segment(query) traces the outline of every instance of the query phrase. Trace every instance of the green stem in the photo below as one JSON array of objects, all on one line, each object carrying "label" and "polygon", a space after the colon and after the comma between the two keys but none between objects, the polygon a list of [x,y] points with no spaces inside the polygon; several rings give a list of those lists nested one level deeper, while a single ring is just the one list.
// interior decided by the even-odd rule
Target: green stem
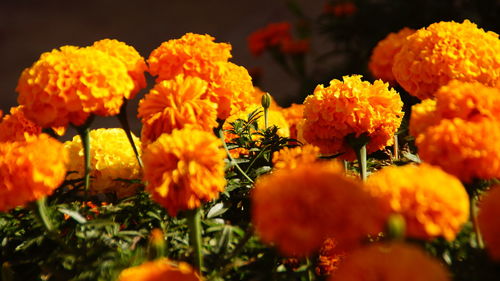
[{"label": "green stem", "polygon": [[127,106],[128,100],[124,98],[124,101],[121,107],[120,112],[117,116],[118,119],[122,127],[122,128],[125,132],[133,150],[137,160],[140,167],[143,168],[143,164],[141,159],[137,148],[133,139],[128,120],[127,113]]},{"label": "green stem", "polygon": [[269,109],[268,108],[264,108],[264,127],[265,125],[264,129],[266,130],[268,127],[268,115],[269,111],[268,113]]},{"label": "green stem", "polygon": [[223,126],[218,126],[220,127],[218,130],[218,136],[222,141],[223,146],[230,161],[236,168],[250,183],[254,183],[254,181],[244,172],[231,155],[229,150],[225,141],[224,134],[222,127]]},{"label": "green stem", "polygon": [[313,281],[315,279],[315,275],[314,275],[312,263],[309,257],[306,258],[307,272],[307,281]]},{"label": "green stem", "polygon": [[45,197],[38,199],[36,202],[36,213],[37,215],[48,232],[51,233],[54,231],[54,228],[47,213],[46,197]]},{"label": "green stem", "polygon": [[480,230],[478,225],[477,216],[478,209],[477,204],[477,200],[475,196],[471,194],[470,203],[470,214],[475,234],[477,247],[481,249],[484,249],[484,244]]},{"label": "green stem", "polygon": [[398,135],[394,135],[394,143],[393,148],[394,160],[399,160],[399,146]]},{"label": "green stem", "polygon": [[360,177],[362,181],[365,181],[367,177],[367,162],[366,149],[366,145],[364,145],[359,148],[360,149],[356,149],[356,154],[359,166],[360,172]]},{"label": "green stem", "polygon": [[188,211],[187,215],[189,231],[189,238],[190,244],[194,251],[194,265],[201,275],[202,270],[203,266],[202,243],[201,236],[201,215],[200,208],[195,208],[197,209]]},{"label": "green stem", "polygon": [[84,152],[84,178],[85,192],[85,196],[87,197],[90,184],[90,173],[91,169],[90,156],[90,144],[89,127],[87,126],[81,126],[83,127],[78,127],[76,128],[80,136]]}]

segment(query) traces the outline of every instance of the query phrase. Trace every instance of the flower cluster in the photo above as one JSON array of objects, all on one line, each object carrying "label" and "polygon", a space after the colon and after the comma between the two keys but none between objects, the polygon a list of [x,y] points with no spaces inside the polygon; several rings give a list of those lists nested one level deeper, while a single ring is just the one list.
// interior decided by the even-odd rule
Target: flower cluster
[{"label": "flower cluster", "polygon": [[3,116],[3,118],[0,114],[0,142],[21,141],[25,140],[25,134],[33,136],[34,135],[39,135],[43,129],[30,120],[25,117],[23,110],[23,106],[19,106],[10,108],[10,114]]},{"label": "flower cluster", "polygon": [[305,145],[292,148],[286,147],[278,151],[274,152],[273,159],[274,169],[294,169],[302,165],[307,165],[317,161],[319,156],[319,148],[311,145]]},{"label": "flower cluster", "polygon": [[497,203],[500,202],[500,187],[496,186],[488,191],[481,199],[480,204],[480,208],[477,219],[481,234],[486,243],[486,247],[491,257],[495,260],[500,261],[500,226],[498,223],[498,218],[500,215],[500,205]]},{"label": "flower cluster", "polygon": [[152,261],[148,261],[138,266],[128,268],[122,271],[117,280],[120,281],[158,281],[165,280],[188,281],[201,281],[201,278],[189,264],[182,262],[177,263],[169,260],[166,257]]}]

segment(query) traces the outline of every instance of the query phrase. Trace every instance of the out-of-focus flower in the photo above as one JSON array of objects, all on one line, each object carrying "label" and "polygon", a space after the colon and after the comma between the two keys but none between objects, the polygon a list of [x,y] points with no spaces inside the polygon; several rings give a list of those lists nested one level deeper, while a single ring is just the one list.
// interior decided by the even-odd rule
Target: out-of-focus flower
[{"label": "out-of-focus flower", "polygon": [[133,99],[136,94],[142,89],[146,87],[146,81],[144,73],[147,71],[147,66],[143,57],[138,53],[136,49],[130,46],[123,42],[117,40],[111,39],[102,39],[104,40],[96,41],[92,46],[92,47],[105,52],[114,57],[118,59],[127,67],[128,73],[132,79],[134,83],[134,89],[127,95],[124,97],[128,99]]},{"label": "out-of-focus flower", "polygon": [[392,213],[400,214],[404,217],[406,224],[406,235],[410,237],[430,240],[439,237],[444,237],[449,241],[453,240],[469,217],[469,197],[464,187],[457,178],[444,172],[440,168],[431,166],[427,164],[422,164],[418,166],[412,165],[387,167],[371,175],[366,182],[366,190],[376,197],[381,199],[390,209]]},{"label": "out-of-focus flower", "polygon": [[272,161],[274,165],[274,169],[281,169],[285,168],[290,169],[294,169],[302,165],[307,165],[317,161],[320,155],[319,148],[312,145],[305,145],[292,148],[286,147],[278,151],[274,152]]},{"label": "out-of-focus flower", "polygon": [[25,115],[36,123],[43,127],[56,127],[65,126],[69,123],[76,125],[82,125],[91,114],[109,116],[118,114],[124,97],[129,96],[135,84],[130,77],[124,64],[119,60],[102,51],[90,47],[82,48],[71,46],[64,46],[58,49],[42,54],[37,62],[22,72],[16,89],[19,94],[18,101],[24,108]]},{"label": "out-of-focus flower", "polygon": [[365,133],[370,139],[367,145],[367,152],[371,153],[381,149],[393,143],[393,137],[400,125],[403,115],[401,98],[395,90],[388,88],[388,84],[377,79],[373,84],[362,80],[360,75],[344,76],[342,81],[334,79],[326,89],[323,85],[318,85],[314,91],[313,95],[309,95],[304,102],[304,122],[302,126],[302,136],[305,141],[319,147],[322,154],[331,154],[344,153],[339,157],[349,160],[355,158],[355,153],[346,140],[346,136],[353,134],[357,137]]},{"label": "out-of-focus flower", "polygon": [[303,120],[304,105],[302,104],[292,104],[292,105],[286,108],[282,108],[281,111],[285,119],[288,123],[290,130],[290,138],[297,139],[298,139],[298,131],[297,126],[300,121]]},{"label": "out-of-focus flower", "polygon": [[373,280],[386,281],[404,280],[421,281],[451,281],[450,276],[445,267],[436,259],[428,255],[422,250],[413,245],[398,243],[382,244],[376,243],[349,253],[337,271],[330,277],[329,281],[369,281]]},{"label": "out-of-focus flower", "polygon": [[394,84],[395,80],[392,70],[395,55],[400,51],[402,46],[406,40],[406,37],[414,33],[416,31],[406,27],[395,33],[391,33],[382,40],[378,42],[372,52],[368,66],[370,71],[375,78]]},{"label": "out-of-focus flower", "polygon": [[165,133],[169,134],[175,129],[180,129],[187,127],[208,131],[212,131],[217,125],[217,105],[209,100],[200,98],[210,90],[207,82],[197,77],[178,75],[174,79],[161,81],[139,102],[138,115],[143,125],[141,136],[141,141],[144,146],[156,140],[161,134]]},{"label": "out-of-focus flower", "polygon": [[486,32],[466,19],[463,23],[449,22],[441,22],[432,24],[426,28],[422,28],[408,37],[400,52],[394,58],[393,74],[400,85],[411,94],[421,99],[431,98],[439,87],[445,85],[451,80],[455,79],[468,82],[477,81],[489,86],[496,86],[500,80],[500,41],[497,34],[493,32]]},{"label": "out-of-focus flower", "polygon": [[378,233],[382,228],[386,215],[379,206],[378,201],[372,197],[361,188],[361,183],[353,179],[346,178],[340,165],[329,162],[317,162],[301,165],[294,169],[280,169],[271,174],[259,178],[251,195],[252,205],[252,221],[258,234],[265,243],[274,244],[284,255],[297,257],[306,256],[318,249],[327,238],[334,237],[338,241],[339,249],[353,249],[369,234]]},{"label": "out-of-focus flower", "polygon": [[[140,184],[133,184],[127,181],[140,179],[142,175],[140,167],[132,148],[124,131],[120,128],[102,129],[91,130],[89,134],[90,139],[91,177],[91,184],[89,190],[90,194],[107,193],[115,193],[120,198],[126,197],[134,194]],[[72,140],[65,143],[65,147],[68,152],[70,159],[68,166],[68,171],[77,171],[68,175],[67,179],[76,179],[84,177],[84,163],[83,159],[84,155],[82,144],[79,136],[75,136]],[[140,153],[140,140],[133,135],[134,142]]]},{"label": "out-of-focus flower", "polygon": [[51,194],[63,181],[66,173],[66,164],[68,160],[68,156],[64,148],[63,144],[45,134],[31,136],[27,135],[25,141],[5,142],[0,144],[0,211],[5,211]]},{"label": "out-of-focus flower", "polygon": [[337,244],[336,240],[332,238],[327,238],[323,244],[319,251],[318,261],[315,270],[316,274],[321,276],[325,276],[333,274],[339,267],[339,266],[345,257],[345,252],[340,252],[337,248]]},{"label": "out-of-focus flower", "polygon": [[286,54],[296,55],[301,54],[307,53],[309,51],[310,47],[310,43],[309,39],[301,39],[299,40],[287,40],[282,42],[281,47],[281,51]]},{"label": "out-of-focus flower", "polygon": [[256,31],[251,34],[248,38],[248,46],[253,55],[259,56],[268,48],[279,48],[283,43],[283,42],[292,40],[292,38],[290,30],[291,26],[288,22],[282,22],[278,23],[272,23],[263,28]]},{"label": "out-of-focus flower", "polygon": [[32,136],[41,134],[42,128],[30,120],[25,117],[23,110],[23,106],[18,106],[10,108],[10,113],[2,117],[0,113],[0,142],[22,141],[25,140],[25,134]]},{"label": "out-of-focus flower", "polygon": [[185,281],[201,281],[202,279],[189,264],[182,262],[175,262],[171,261],[166,258],[162,258],[153,261],[149,261],[137,266],[128,268],[122,271],[118,277],[118,281],[162,281],[166,280]]},{"label": "out-of-focus flower", "polygon": [[439,122],[440,118],[435,114],[436,108],[436,100],[430,99],[425,99],[420,103],[412,106],[410,122],[409,129],[410,135],[417,136],[425,131],[430,126]]},{"label": "out-of-focus flower", "polygon": [[494,186],[486,193],[482,196],[479,207],[480,207],[477,219],[481,234],[486,244],[486,248],[490,256],[496,261],[500,261],[500,226],[498,223],[498,218],[500,215],[500,186]]},{"label": "out-of-focus flower", "polygon": [[224,166],[225,152],[221,147],[222,143],[213,133],[187,128],[179,130],[173,130],[170,135],[163,134],[144,151],[143,159],[144,163],[144,178],[147,183],[146,189],[152,194],[153,199],[165,208],[171,216],[175,216],[179,210],[189,210],[197,208],[202,204],[218,197],[219,193],[225,189]]},{"label": "out-of-focus flower", "polygon": [[356,5],[352,2],[345,2],[343,3],[335,4],[325,3],[324,7],[323,8],[323,13],[328,14],[332,14],[337,17],[342,17],[349,16],[357,12],[357,8]]}]

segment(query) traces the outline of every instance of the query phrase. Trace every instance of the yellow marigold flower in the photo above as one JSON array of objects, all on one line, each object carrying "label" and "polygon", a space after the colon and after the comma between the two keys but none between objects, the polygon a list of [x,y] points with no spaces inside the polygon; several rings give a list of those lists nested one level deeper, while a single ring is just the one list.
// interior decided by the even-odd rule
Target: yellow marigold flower
[{"label": "yellow marigold flower", "polygon": [[23,106],[19,106],[10,108],[10,114],[6,115],[2,117],[0,113],[0,142],[22,141],[25,140],[25,134],[30,135],[40,135],[42,128],[30,120],[25,117],[23,110]]},{"label": "yellow marigold flower", "polygon": [[333,236],[338,241],[339,249],[351,249],[359,245],[365,236],[369,234],[378,233],[382,228],[386,214],[382,212],[377,201],[363,190],[359,181],[345,177],[341,165],[333,165],[329,162],[316,162],[301,165],[294,169],[280,169],[271,174],[259,178],[251,195],[252,207],[252,221],[258,234],[265,243],[275,244],[282,254],[289,256],[306,256],[319,249],[325,239]]},{"label": "yellow marigold flower", "polygon": [[336,240],[332,238],[328,238],[324,242],[319,251],[318,261],[315,270],[316,274],[321,276],[325,276],[333,274],[339,267],[339,266],[345,257],[345,252],[340,252],[337,248],[337,244]]},{"label": "yellow marigold flower", "polygon": [[130,46],[123,42],[117,40],[111,39],[102,39],[104,40],[97,41],[91,46],[94,48],[100,50],[107,53],[113,57],[118,59],[127,67],[128,73],[132,79],[134,83],[134,89],[128,94],[124,97],[128,99],[133,99],[136,94],[142,89],[146,87],[146,81],[144,73],[147,69],[146,63],[143,57],[138,53],[136,49]]},{"label": "yellow marigold flower", "polygon": [[344,76],[342,81],[334,79],[326,89],[323,85],[318,85],[314,91],[314,94],[307,97],[304,102],[304,122],[302,126],[302,136],[305,141],[319,147],[322,154],[331,154],[344,153],[341,157],[348,160],[355,159],[355,153],[345,140],[346,135],[354,134],[358,136],[366,133],[370,138],[366,152],[371,153],[381,149],[393,143],[393,137],[400,125],[403,116],[402,107],[402,102],[398,93],[394,90],[388,88],[388,84],[378,80],[372,84],[366,81],[362,81],[360,75],[353,76]]},{"label": "yellow marigold flower", "polygon": [[500,261],[500,226],[498,223],[498,218],[500,215],[500,186],[495,186],[482,196],[479,207],[480,207],[477,219],[481,234],[486,244],[486,248],[490,256],[496,261]]},{"label": "yellow marigold flower", "polygon": [[311,145],[307,145],[290,148],[286,147],[280,150],[273,153],[272,161],[275,169],[281,169],[285,168],[294,169],[302,165],[307,165],[317,161],[320,155],[318,147]]},{"label": "yellow marigold flower", "polygon": [[383,40],[379,41],[373,50],[369,62],[368,67],[373,76],[378,79],[394,84],[395,80],[392,70],[395,55],[400,51],[402,46],[406,40],[406,37],[414,33],[415,30],[406,27],[395,33],[389,33]]},{"label": "yellow marigold flower", "polygon": [[42,54],[38,61],[22,72],[16,89],[19,93],[18,102],[25,107],[25,113],[27,117],[43,127],[54,127],[65,126],[69,123],[76,125],[82,125],[90,114],[105,116],[115,115],[118,113],[124,97],[129,95],[135,85],[127,72],[125,65],[117,59],[101,51],[91,48],[80,48],[72,46],[62,46],[60,50],[54,49],[53,51]]},{"label": "yellow marigold flower", "polygon": [[304,105],[302,104],[292,104],[291,106],[286,108],[282,108],[281,111],[283,115],[288,123],[290,128],[290,138],[297,139],[298,139],[298,131],[297,126],[303,119]]},{"label": "yellow marigold flower", "polygon": [[[122,180],[134,180],[142,178],[141,169],[132,148],[124,131],[120,128],[112,128],[108,129],[100,128],[102,129],[91,130],[89,134],[90,138],[91,178],[91,184],[89,190],[91,194],[106,193],[115,193],[120,198],[126,197],[134,194],[139,185],[128,183]],[[65,143],[65,147],[70,157],[70,161],[68,165],[68,170],[77,172],[68,175],[67,179],[76,179],[84,177],[84,163],[83,159],[84,155],[82,144],[79,136],[75,136],[72,140]],[[132,135],[140,154],[140,142],[138,138]]]},{"label": "yellow marigold flower", "polygon": [[225,151],[221,148],[222,142],[212,133],[194,129],[185,128],[180,130],[173,130],[170,135],[163,134],[154,142],[148,146],[143,155],[144,167],[144,179],[147,183],[146,189],[152,194],[153,199],[165,208],[171,216],[175,216],[179,210],[195,209],[203,203],[216,198],[225,187],[224,168]]},{"label": "yellow marigold flower", "polygon": [[393,73],[398,83],[411,94],[421,99],[431,98],[439,87],[446,84],[451,80],[455,79],[468,82],[477,81],[486,85],[495,86],[500,80],[500,41],[497,34],[490,31],[486,32],[466,19],[463,23],[449,22],[438,22],[417,31],[412,35],[408,36],[406,42],[394,59]]},{"label": "yellow marigold flower", "polygon": [[207,99],[202,99],[210,90],[206,81],[196,77],[184,77],[184,75],[179,75],[171,80],[164,80],[160,82],[139,102],[138,115],[143,124],[141,139],[144,146],[154,141],[163,133],[170,133],[175,129],[181,129],[185,127],[189,127],[207,131],[212,131],[213,128],[217,127],[217,104],[214,103]]},{"label": "yellow marigold flower", "polygon": [[444,172],[440,168],[431,166],[427,164],[422,164],[418,166],[412,165],[387,167],[371,175],[368,179],[366,185],[366,190],[386,204],[392,212],[402,215],[406,222],[406,235],[410,237],[430,240],[437,237],[445,237],[449,242],[453,240],[469,217],[469,197],[462,183],[455,177]]},{"label": "yellow marigold flower", "polygon": [[420,281],[451,281],[450,275],[447,271],[445,266],[422,250],[410,244],[396,243],[383,244],[375,243],[350,253],[336,272],[330,277],[329,281],[370,281],[374,280],[385,281],[405,280]]},{"label": "yellow marigold flower", "polygon": [[161,281],[165,280],[186,281],[202,281],[201,277],[196,272],[189,264],[182,262],[173,262],[166,258],[162,258],[153,261],[149,261],[137,266],[128,268],[122,271],[119,276],[117,281]]},{"label": "yellow marigold flower", "polygon": [[64,149],[63,144],[45,134],[31,136],[27,135],[26,141],[8,142],[0,143],[0,211],[5,211],[51,194],[63,181],[66,173],[66,164],[68,160],[68,155]]}]

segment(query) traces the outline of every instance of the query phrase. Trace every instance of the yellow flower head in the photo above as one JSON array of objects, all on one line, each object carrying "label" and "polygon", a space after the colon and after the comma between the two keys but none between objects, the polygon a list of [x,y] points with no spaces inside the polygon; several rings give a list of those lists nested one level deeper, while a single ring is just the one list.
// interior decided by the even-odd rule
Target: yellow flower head
[{"label": "yellow flower head", "polygon": [[466,19],[463,23],[449,22],[438,22],[417,31],[412,35],[408,36],[406,42],[394,59],[393,73],[398,83],[411,94],[421,99],[431,98],[439,87],[446,84],[451,80],[455,79],[468,82],[475,81],[494,87],[500,80],[500,41],[497,34],[493,32],[486,32]]},{"label": "yellow flower head", "polygon": [[76,125],[82,125],[90,114],[105,116],[110,116],[118,113],[124,97],[129,95],[134,86],[125,66],[122,62],[106,53],[93,48],[80,48],[72,46],[62,46],[60,50],[54,49],[53,51],[42,54],[38,61],[22,72],[16,89],[19,94],[18,102],[25,107],[24,111],[27,117],[43,127],[54,127],[65,126],[69,123]]},{"label": "yellow flower head", "polygon": [[457,178],[444,172],[439,168],[423,164],[418,166],[412,165],[386,167],[370,176],[367,181],[366,190],[386,204],[392,212],[404,216],[406,223],[406,235],[410,237],[430,240],[437,237],[444,237],[449,241],[453,240],[469,217],[469,199],[465,188]]},{"label": "yellow flower head", "polygon": [[210,90],[207,82],[199,78],[181,75],[177,75],[173,80],[164,80],[160,82],[140,101],[138,111],[138,116],[141,120],[143,125],[141,136],[142,144],[146,145],[154,141],[163,133],[169,134],[175,129],[181,129],[185,127],[189,127],[207,131],[212,131],[213,128],[217,127],[217,104],[214,103],[207,99],[202,99]]},{"label": "yellow flower head", "polygon": [[391,33],[384,38],[384,39],[377,43],[376,47],[373,49],[368,66],[371,73],[375,77],[389,83],[394,84],[395,78],[392,72],[392,68],[394,63],[394,58],[396,54],[400,51],[402,46],[405,42],[407,37],[415,32],[415,30],[406,27],[395,33]]},{"label": "yellow flower head", "polygon": [[130,76],[134,83],[134,89],[128,94],[124,97],[128,99],[133,99],[136,94],[142,89],[146,87],[146,81],[144,73],[147,69],[146,63],[143,57],[138,53],[136,49],[130,46],[123,42],[117,40],[111,39],[104,39],[93,43],[92,47],[105,52],[121,61],[126,67]]},{"label": "yellow flower head", "polygon": [[302,136],[305,141],[319,147],[322,154],[331,154],[344,153],[341,157],[348,160],[355,158],[355,153],[345,140],[346,135],[354,134],[358,137],[362,134],[366,134],[371,138],[366,148],[369,154],[392,144],[394,135],[400,125],[403,116],[402,107],[402,102],[398,93],[380,80],[375,81],[374,84],[361,80],[361,75],[354,76],[344,76],[342,81],[334,79],[326,89],[323,85],[318,85],[314,91],[314,94],[307,97],[304,102],[304,122],[302,126]]},{"label": "yellow flower head", "polygon": [[221,147],[222,143],[213,133],[189,128],[178,130],[173,130],[170,135],[163,134],[144,151],[143,159],[144,163],[144,179],[147,183],[146,189],[152,194],[153,199],[165,208],[171,216],[175,216],[178,211],[194,209],[204,203],[216,198],[225,188],[224,168],[225,152]]},{"label": "yellow flower head", "polygon": [[370,281],[374,280],[385,281],[407,280],[418,281],[451,281],[450,276],[445,267],[436,259],[428,255],[421,249],[409,244],[396,243],[384,244],[375,243],[350,253],[336,272],[330,277],[329,281]]},{"label": "yellow flower head", "polygon": [[8,142],[0,143],[0,211],[5,211],[51,194],[63,181],[66,173],[66,164],[68,160],[68,155],[64,149],[63,144],[45,134],[31,136],[27,135],[25,141]]},{"label": "yellow flower head", "polygon": [[288,123],[290,128],[290,138],[297,139],[298,139],[298,131],[297,127],[299,123],[303,120],[304,105],[302,104],[292,104],[291,106],[286,108],[282,108],[281,111],[283,115]]},{"label": "yellow flower head", "polygon": [[138,266],[128,268],[122,271],[118,277],[118,281],[162,281],[166,280],[185,281],[202,281],[201,277],[196,272],[189,264],[182,262],[175,262],[171,261],[166,258],[162,258],[155,260],[146,262]]},{"label": "yellow flower head", "polygon": [[[112,128],[108,129],[100,128],[102,129],[91,130],[89,134],[90,135],[91,183],[89,190],[91,194],[106,193],[115,193],[120,198],[133,195],[139,184],[134,184],[128,183],[122,180],[136,180],[142,178],[141,170],[132,148],[124,131],[120,128]],[[84,154],[80,136],[75,136],[72,141],[66,141],[65,147],[70,157],[70,161],[68,165],[68,171],[75,171],[78,173],[72,173],[68,175],[68,179],[84,178],[84,164],[83,160]],[[140,142],[138,138],[133,135],[133,137],[140,154]]]},{"label": "yellow flower head", "polygon": [[278,151],[274,152],[272,161],[275,169],[282,169],[286,168],[290,169],[294,169],[302,165],[308,165],[309,163],[313,163],[317,161],[320,155],[318,147],[311,145],[307,144],[307,145],[290,148],[286,147]]},{"label": "yellow flower head", "polygon": [[498,218],[500,215],[500,186],[495,186],[488,191],[481,199],[479,207],[480,207],[477,219],[481,234],[486,244],[486,248],[490,256],[496,261],[500,261],[500,226],[498,223]]},{"label": "yellow flower head", "polygon": [[272,243],[286,256],[306,256],[319,249],[326,238],[333,237],[338,241],[339,249],[351,249],[359,245],[366,235],[376,233],[381,230],[385,219],[385,213],[382,213],[377,201],[361,188],[361,182],[345,177],[340,165],[333,165],[328,162],[315,162],[301,165],[294,169],[280,169],[271,174],[259,178],[251,195],[252,205],[252,221],[258,234],[265,243]]},{"label": "yellow flower head", "polygon": [[42,128],[30,120],[25,117],[23,110],[23,106],[18,106],[10,108],[10,114],[6,115],[2,117],[0,113],[0,142],[22,141],[25,140],[25,134],[33,136],[34,135],[40,135]]}]

